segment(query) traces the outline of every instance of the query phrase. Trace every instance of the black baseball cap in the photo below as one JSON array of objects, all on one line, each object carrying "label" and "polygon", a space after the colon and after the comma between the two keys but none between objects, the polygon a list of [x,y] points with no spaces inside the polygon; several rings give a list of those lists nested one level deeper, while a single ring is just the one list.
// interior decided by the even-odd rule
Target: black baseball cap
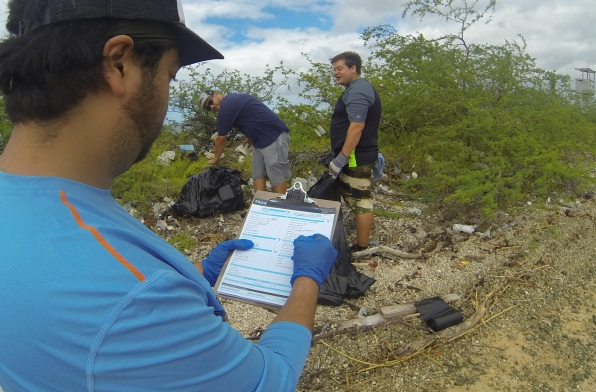
[{"label": "black baseball cap", "polygon": [[180,65],[182,66],[213,59],[224,59],[223,55],[190,29],[186,27],[181,0],[49,0],[47,6],[40,15],[40,19],[30,24],[21,26],[23,35],[40,27],[66,21],[80,21],[103,18],[117,19],[124,22],[118,30],[124,34],[126,20],[135,21],[157,22],[171,27],[175,35],[177,48],[179,53]]}]

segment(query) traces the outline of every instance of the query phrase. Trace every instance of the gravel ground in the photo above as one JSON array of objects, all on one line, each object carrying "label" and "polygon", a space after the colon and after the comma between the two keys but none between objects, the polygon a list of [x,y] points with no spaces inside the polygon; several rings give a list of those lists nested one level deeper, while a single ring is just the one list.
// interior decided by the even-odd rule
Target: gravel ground
[{"label": "gravel ground", "polygon": [[[533,391],[596,391],[596,267],[595,263],[596,203],[592,200],[549,203],[542,206],[526,205],[508,213],[500,212],[483,224],[491,230],[483,235],[453,232],[453,224],[480,225],[484,222],[472,216],[464,208],[450,207],[439,211],[420,203],[401,200],[395,193],[378,188],[375,195],[375,207],[383,211],[376,217],[371,239],[374,243],[413,253],[424,252],[425,258],[412,260],[379,255],[356,261],[359,270],[377,281],[363,296],[339,307],[319,306],[314,325],[327,326],[332,332],[340,321],[358,318],[359,310],[365,307],[368,314],[375,314],[381,307],[452,293],[460,295],[462,300],[452,304],[469,319],[482,304],[486,306],[486,314],[475,327],[455,341],[435,343],[405,361],[398,354],[406,345],[427,337],[430,332],[401,325],[384,326],[372,330],[339,335],[318,341],[313,345],[297,391]],[[166,239],[181,231],[201,241],[196,249],[184,252],[193,263],[205,257],[217,242],[235,237],[242,220],[241,211],[210,219],[165,219],[172,230],[161,230],[149,222],[150,227]],[[247,337],[256,328],[265,328],[275,316],[271,311],[229,300],[224,300],[232,325]],[[353,219],[347,214],[345,222],[348,238],[354,240]],[[412,327],[422,327],[420,320],[414,317],[408,320]]]}]

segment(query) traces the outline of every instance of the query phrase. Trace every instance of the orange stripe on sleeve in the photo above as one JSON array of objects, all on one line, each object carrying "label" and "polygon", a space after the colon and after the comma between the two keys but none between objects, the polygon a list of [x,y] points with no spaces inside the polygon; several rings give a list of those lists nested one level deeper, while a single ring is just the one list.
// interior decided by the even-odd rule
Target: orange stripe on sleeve
[{"label": "orange stripe on sleeve", "polygon": [[146,279],[144,275],[113,248],[101,235],[94,227],[86,225],[80,216],[77,210],[73,205],[69,203],[66,197],[66,193],[64,191],[60,191],[61,200],[70,210],[75,220],[80,227],[87,230],[91,232],[98,242],[114,257],[142,282]]}]

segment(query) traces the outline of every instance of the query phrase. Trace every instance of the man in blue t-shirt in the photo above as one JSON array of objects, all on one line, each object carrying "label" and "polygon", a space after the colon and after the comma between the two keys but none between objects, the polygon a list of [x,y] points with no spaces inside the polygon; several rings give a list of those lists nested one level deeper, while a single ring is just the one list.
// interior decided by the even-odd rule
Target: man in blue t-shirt
[{"label": "man in blue t-shirt", "polygon": [[6,26],[10,35],[0,38],[0,90],[9,120],[14,124],[9,142],[0,157],[0,389],[5,392],[22,391],[189,391],[247,392],[252,391],[294,391],[310,348],[319,287],[323,284],[338,254],[329,240],[320,234],[295,238],[290,297],[256,344],[245,339],[230,323],[212,288],[230,251],[247,251],[255,245],[246,239],[227,241],[215,247],[206,259],[193,265],[183,254],[151,231],[120,206],[110,194],[111,181],[145,156],[162,129],[169,102],[169,85],[181,66],[224,56],[185,26],[180,0],[76,0],[53,0],[49,1],[9,0]]},{"label": "man in blue t-shirt", "polygon": [[381,101],[378,94],[372,85],[361,76],[361,58],[356,52],[344,52],[330,59],[334,69],[334,75],[339,84],[346,88],[336,103],[331,121],[330,130],[331,147],[335,156],[329,167],[331,175],[339,178],[343,198],[355,214],[357,241],[349,248],[353,251],[361,251],[368,247],[370,234],[374,221],[373,205],[370,180],[373,166],[378,158],[378,128],[381,117]]},{"label": "man in blue t-shirt", "polygon": [[267,176],[275,192],[285,194],[287,189],[286,180],[291,178],[291,167],[288,156],[290,139],[288,127],[276,114],[258,99],[248,94],[229,93],[224,95],[209,90],[201,93],[198,101],[204,110],[218,112],[218,135],[215,142],[215,157],[208,162],[214,164],[218,164],[227,140],[227,135],[234,127],[246,136],[243,145],[253,145],[252,170],[252,176],[255,190],[266,190],[266,178]]}]

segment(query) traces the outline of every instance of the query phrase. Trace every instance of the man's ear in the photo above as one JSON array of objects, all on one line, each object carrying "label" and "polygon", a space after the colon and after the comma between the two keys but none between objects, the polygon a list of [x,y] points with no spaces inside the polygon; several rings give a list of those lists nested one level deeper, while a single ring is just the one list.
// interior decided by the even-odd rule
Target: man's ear
[{"label": "man's ear", "polygon": [[119,35],[108,40],[104,46],[102,53],[103,61],[102,73],[106,82],[112,91],[117,96],[121,96],[125,95],[129,87],[133,70],[138,67],[134,61],[134,42],[131,37],[124,35]]}]

